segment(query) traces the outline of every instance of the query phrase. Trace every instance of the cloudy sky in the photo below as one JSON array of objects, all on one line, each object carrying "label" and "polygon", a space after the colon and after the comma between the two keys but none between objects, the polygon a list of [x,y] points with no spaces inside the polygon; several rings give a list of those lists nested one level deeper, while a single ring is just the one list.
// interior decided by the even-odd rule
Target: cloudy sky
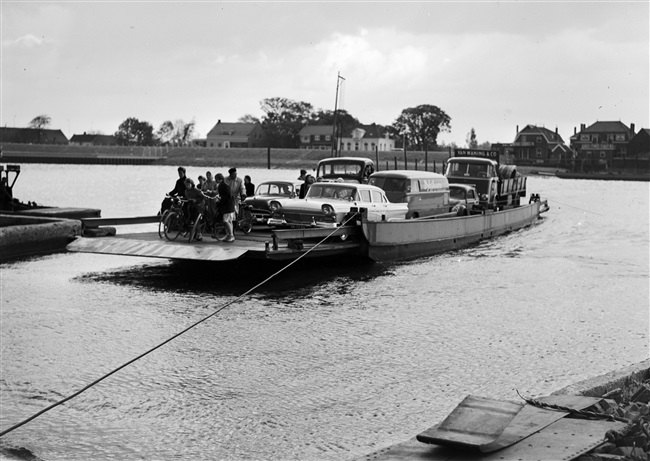
[{"label": "cloudy sky", "polygon": [[62,1],[1,1],[1,125],[24,127],[38,114],[50,115],[52,128],[60,128],[68,137],[89,130],[111,135],[128,116],[147,121],[157,129],[164,120],[195,120],[198,134],[204,137],[218,120],[233,122],[246,113],[261,118],[260,100],[277,96],[310,103],[317,109],[334,109],[338,71],[345,78],[338,105],[364,123],[391,124],[403,109],[423,104],[437,105],[451,117],[451,132],[440,135],[439,141],[464,145],[468,132],[474,127],[479,142],[513,142],[517,127],[532,124],[558,130],[566,142],[580,124],[615,119],[638,128],[650,126],[650,30],[649,1],[471,1],[398,1],[170,2]]}]

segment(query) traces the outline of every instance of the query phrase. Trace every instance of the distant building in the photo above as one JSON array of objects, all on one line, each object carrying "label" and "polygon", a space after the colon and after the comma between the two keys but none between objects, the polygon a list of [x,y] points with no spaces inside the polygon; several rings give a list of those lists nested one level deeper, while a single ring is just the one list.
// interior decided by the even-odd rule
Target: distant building
[{"label": "distant building", "polygon": [[61,130],[28,128],[10,128],[4,127],[0,129],[0,143],[14,143],[37,144],[47,144],[66,145],[68,144],[68,140]]},{"label": "distant building", "polygon": [[579,160],[584,166],[611,165],[614,158],[628,158],[628,145],[634,135],[635,126],[632,123],[629,128],[620,121],[598,121],[588,127],[582,123],[579,132],[574,127],[574,134],[571,138],[571,147],[575,155],[576,160]]},{"label": "distant building", "polygon": [[[395,148],[395,141],[389,137],[386,128],[380,125],[373,124],[369,125],[359,125],[348,132],[342,134],[338,150],[343,151],[357,151],[374,152],[375,150],[384,151],[388,151]],[[314,125],[303,127],[300,133],[300,149],[329,150],[333,149],[334,141],[333,125]]]},{"label": "distant building", "polygon": [[266,137],[260,123],[222,123],[220,119],[215,126],[211,129],[206,138],[206,147],[211,148],[235,148],[258,147],[266,147],[267,143]]},{"label": "distant building", "polygon": [[113,146],[117,145],[117,140],[114,136],[110,135],[90,134],[86,134],[85,132],[81,135],[74,134],[69,141],[70,145],[87,146]]},{"label": "distant building", "polygon": [[333,125],[310,125],[302,128],[299,133],[300,143],[300,149],[331,150],[333,150],[334,143],[333,138]]},{"label": "distant building", "polygon": [[634,135],[630,141],[628,147],[628,157],[635,158],[650,159],[650,129],[644,128]]},{"label": "distant building", "polygon": [[349,134],[341,139],[341,151],[367,151],[371,152],[378,151],[389,151],[395,149],[395,140],[390,137],[386,128],[380,125],[373,124],[369,125],[361,125],[351,130]]},{"label": "distant building", "polygon": [[572,154],[570,149],[559,134],[557,128],[553,131],[546,128],[533,125],[527,125],[520,132],[518,126],[516,136],[514,142],[509,145],[504,144],[503,154],[512,155],[515,161],[522,160],[537,163],[542,163],[569,158]]}]

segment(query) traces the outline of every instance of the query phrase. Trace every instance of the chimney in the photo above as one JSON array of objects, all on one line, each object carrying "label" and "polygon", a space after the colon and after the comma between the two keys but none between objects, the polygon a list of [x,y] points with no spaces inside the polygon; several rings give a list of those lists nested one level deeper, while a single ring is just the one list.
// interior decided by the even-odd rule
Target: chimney
[{"label": "chimney", "polygon": [[221,121],[219,118],[217,124],[220,124],[221,122]]},{"label": "chimney", "polygon": [[586,128],[585,124],[581,124],[581,132],[585,130]]},{"label": "chimney", "polygon": [[574,135],[578,134],[577,133],[577,127],[574,126]]},{"label": "chimney", "polygon": [[519,132],[519,128],[517,124],[516,126],[516,134],[520,133]]},{"label": "chimney", "polygon": [[558,128],[556,125],[555,131],[555,135],[558,136]]},{"label": "chimney", "polygon": [[632,123],[630,125],[630,130],[632,135],[636,134],[635,133],[635,125],[636,124]]}]

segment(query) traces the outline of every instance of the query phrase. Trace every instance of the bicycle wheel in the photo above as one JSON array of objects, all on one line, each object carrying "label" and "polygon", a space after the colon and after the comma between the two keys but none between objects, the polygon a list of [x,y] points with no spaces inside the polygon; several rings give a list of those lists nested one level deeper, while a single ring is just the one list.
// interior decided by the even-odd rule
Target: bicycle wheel
[{"label": "bicycle wheel", "polygon": [[243,209],[239,218],[238,225],[239,229],[246,234],[248,234],[252,231],[253,219],[252,214],[249,209]]},{"label": "bicycle wheel", "polygon": [[189,234],[188,242],[192,242],[193,239],[199,241],[198,235],[202,235],[204,233],[205,225],[202,212],[197,217],[197,218]]},{"label": "bicycle wheel", "polygon": [[161,239],[164,238],[164,221],[167,216],[170,212],[169,210],[165,210],[161,215],[159,221],[158,230],[158,234]]},{"label": "bicycle wheel", "polygon": [[219,223],[214,226],[212,233],[212,237],[216,239],[221,240],[226,236],[226,231],[224,226],[223,223]]},{"label": "bicycle wheel", "polygon": [[183,217],[175,212],[170,212],[166,217],[163,224],[163,231],[166,238],[171,241],[175,240],[183,231]]}]

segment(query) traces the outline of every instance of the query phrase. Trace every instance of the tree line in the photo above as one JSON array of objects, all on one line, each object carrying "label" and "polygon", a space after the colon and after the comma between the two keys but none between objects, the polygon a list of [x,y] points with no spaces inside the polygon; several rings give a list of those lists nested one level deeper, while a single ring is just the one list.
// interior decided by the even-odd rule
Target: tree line
[{"label": "tree line", "polygon": [[[287,148],[296,148],[300,146],[300,130],[307,125],[318,125],[335,126],[337,136],[341,136],[362,124],[353,115],[342,109],[336,111],[319,109],[315,110],[310,103],[279,97],[263,99],[260,105],[263,116],[258,118],[250,114],[243,115],[236,121],[243,123],[260,123],[268,141],[268,147]],[[434,150],[441,147],[438,143],[438,134],[451,131],[451,119],[445,111],[434,105],[424,104],[404,109],[391,125],[384,127],[389,135],[411,150]],[[161,145],[186,145],[194,138],[195,120],[187,122],[181,119],[164,121],[156,131],[148,121],[142,121],[134,117],[129,117],[121,123],[114,135],[120,145],[150,146]],[[489,146],[489,143],[478,144],[474,127],[466,138],[468,148]],[[48,116],[42,115],[33,119],[29,126],[42,128],[51,122]]]}]

